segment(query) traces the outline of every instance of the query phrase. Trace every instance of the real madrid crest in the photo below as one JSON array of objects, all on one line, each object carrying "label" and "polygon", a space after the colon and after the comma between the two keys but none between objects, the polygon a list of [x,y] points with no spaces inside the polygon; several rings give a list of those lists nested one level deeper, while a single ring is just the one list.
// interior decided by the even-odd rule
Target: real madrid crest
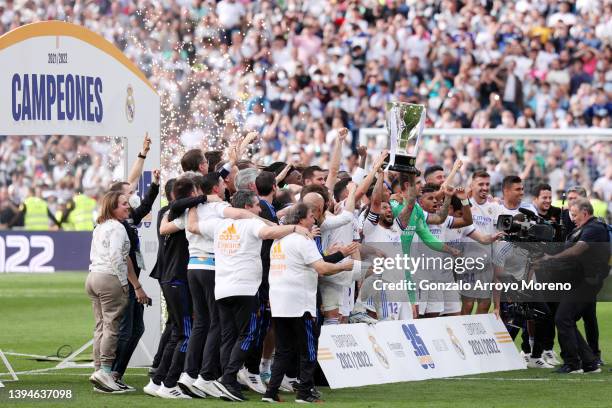
[{"label": "real madrid crest", "polygon": [[135,102],[133,88],[129,84],[127,88],[127,93],[125,107],[126,117],[129,123],[133,122],[135,115]]},{"label": "real madrid crest", "polygon": [[382,366],[388,369],[390,366],[388,359],[384,351],[377,342],[374,336],[370,334],[367,336],[372,344],[372,347],[374,352]]},{"label": "real madrid crest", "polygon": [[446,326],[446,330],[452,343],[455,350],[461,359],[465,360],[466,359],[466,355],[464,350],[459,340],[456,336],[453,331],[450,327]]}]

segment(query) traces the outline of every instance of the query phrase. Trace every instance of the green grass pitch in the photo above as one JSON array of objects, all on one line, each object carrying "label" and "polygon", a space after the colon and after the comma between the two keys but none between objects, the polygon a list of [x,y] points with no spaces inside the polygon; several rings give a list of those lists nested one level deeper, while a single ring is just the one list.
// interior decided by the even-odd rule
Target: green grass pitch
[{"label": "green grass pitch", "polygon": [[[602,374],[561,376],[553,373],[549,370],[533,369],[473,376],[335,390],[322,388],[325,405],[331,407],[378,407],[401,406],[428,407],[550,407],[569,406],[612,407],[612,372],[605,366]],[[85,273],[56,273],[52,274],[0,274],[0,349],[7,352],[42,355],[54,355],[60,346],[67,344],[76,349],[92,337],[93,321],[90,303],[84,291]],[[178,407],[215,406],[237,404],[212,399],[180,401],[163,400],[146,396],[141,390],[148,380],[145,369],[129,369],[125,381],[139,388],[137,392],[123,395],[101,395],[93,392],[87,379],[91,369],[65,369],[33,374],[19,374],[19,382],[5,382],[5,388],[0,388],[0,407],[56,406],[61,407]],[[604,361],[612,361],[612,306],[608,303],[598,303],[601,345]],[[9,390],[40,390],[57,389],[72,390],[73,398],[69,400],[17,400],[9,398]],[[39,362],[29,358],[8,355],[8,359],[17,372],[54,367],[57,362]],[[264,406],[255,393],[247,392],[248,401],[241,406]],[[0,373],[6,373],[4,365],[0,362]],[[10,376],[2,374],[0,380],[7,380]],[[292,401],[290,394],[284,394],[286,400]]]}]

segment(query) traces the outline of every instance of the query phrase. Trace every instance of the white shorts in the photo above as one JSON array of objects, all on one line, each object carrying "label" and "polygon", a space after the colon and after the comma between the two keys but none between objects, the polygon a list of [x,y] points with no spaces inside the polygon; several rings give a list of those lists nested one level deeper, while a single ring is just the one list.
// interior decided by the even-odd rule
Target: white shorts
[{"label": "white shorts", "polygon": [[424,315],[430,313],[436,313],[443,315],[457,313],[461,312],[461,302],[459,293],[457,291],[443,290],[419,290],[417,292],[417,302],[419,315]]},{"label": "white shorts", "polygon": [[340,308],[340,313],[344,316],[348,317],[353,310],[355,303],[354,293],[355,289],[354,283],[352,286],[344,288],[343,299],[342,304]]},{"label": "white shorts", "polygon": [[[490,263],[487,268],[483,270],[477,270],[470,272],[466,272],[462,274],[458,274],[457,278],[458,282],[461,281],[471,284],[472,286],[477,282],[488,283],[493,282],[494,273],[492,265]],[[473,289],[468,290],[461,290],[460,295],[467,298],[484,299],[491,299],[492,295],[492,290]]]},{"label": "white shorts", "polygon": [[329,282],[320,280],[319,285],[322,301],[322,307],[325,312],[333,310],[338,309],[342,306],[344,297],[344,286]]}]

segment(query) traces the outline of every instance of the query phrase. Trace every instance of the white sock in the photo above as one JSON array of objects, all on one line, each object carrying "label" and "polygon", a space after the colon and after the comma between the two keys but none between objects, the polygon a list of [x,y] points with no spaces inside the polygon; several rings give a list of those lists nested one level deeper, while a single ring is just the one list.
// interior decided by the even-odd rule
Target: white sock
[{"label": "white sock", "polygon": [[533,350],[534,342],[534,337],[529,337],[529,340],[530,350]]},{"label": "white sock", "polygon": [[269,372],[271,367],[271,359],[264,359],[262,358],[260,365],[260,372]]},{"label": "white sock", "polygon": [[325,318],[323,324],[324,325],[335,325],[339,324],[339,319],[334,317],[335,318],[329,317],[331,318]]}]

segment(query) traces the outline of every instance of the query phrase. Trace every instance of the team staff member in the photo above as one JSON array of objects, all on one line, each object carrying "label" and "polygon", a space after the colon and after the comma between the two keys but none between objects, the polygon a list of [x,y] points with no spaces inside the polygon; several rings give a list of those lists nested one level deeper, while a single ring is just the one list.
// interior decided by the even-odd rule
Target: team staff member
[{"label": "team staff member", "polygon": [[[160,172],[157,168],[153,173],[153,179],[147,192],[142,202],[129,182],[116,182],[111,186],[110,191],[118,191],[127,196],[130,207],[130,213],[128,218],[122,221],[130,240],[130,256],[137,278],[145,267],[144,259],[140,250],[140,244],[137,227],[151,210],[159,192]],[[113,376],[120,382],[127,368],[129,362],[144,332],[144,306],[136,300],[140,297],[139,292],[145,292],[140,285],[136,287],[129,285],[129,300],[120,327],[119,340],[117,346],[117,356],[113,368]],[[125,390],[134,391],[133,387],[125,386]]]},{"label": "team staff member", "polygon": [[[112,377],[111,371],[116,355],[117,336],[121,317],[128,302],[128,281],[136,287],[140,286],[129,259],[130,243],[127,232],[121,223],[129,216],[129,204],[126,196],[116,191],[108,193],[103,197],[100,216],[97,221],[98,225],[94,230],[91,245],[89,273],[85,284],[87,292],[92,302],[96,323],[95,327],[93,348],[95,372],[89,379],[95,386],[94,390],[109,393],[118,393],[125,392],[125,388]],[[147,297],[145,291],[139,291],[137,300],[141,303],[146,302]]]},{"label": "team staff member", "polygon": [[[249,353],[255,346],[257,331],[256,321],[259,307],[258,289],[262,283],[262,268],[259,256],[263,239],[279,239],[294,232],[310,237],[309,231],[303,227],[295,225],[273,226],[267,227],[263,221],[257,218],[237,220],[216,218],[200,220],[198,224],[202,236],[214,237],[215,267],[215,296],[218,306],[222,334],[221,349],[221,358],[223,374],[220,380],[213,383],[221,390],[223,399],[238,401],[245,400],[237,380],[237,375],[248,384],[245,371],[240,369]],[[256,215],[260,214],[259,200],[253,191],[240,190],[232,198],[232,207],[245,209]]]},{"label": "team staff member", "polygon": [[[189,257],[188,242],[185,236],[185,232],[181,230],[169,235],[163,236],[160,245],[162,253],[155,268],[159,270],[159,282],[165,299],[169,317],[172,323],[172,330],[171,335],[164,349],[159,366],[148,384],[143,390],[146,394],[172,399],[191,398],[177,387],[177,382],[183,370],[186,352],[192,328],[192,303],[187,278],[187,265]],[[175,182],[171,193],[167,194],[171,199],[175,197],[179,199],[195,196],[196,192],[195,184],[191,179],[184,177]]]},{"label": "team staff member", "polygon": [[544,255],[544,260],[552,259],[575,260],[580,275],[578,280],[573,286],[571,292],[566,295],[559,304],[555,317],[555,321],[558,332],[558,339],[564,364],[557,372],[561,373],[602,372],[597,363],[597,357],[578,329],[576,322],[592,309],[593,305],[596,301],[596,297],[603,284],[603,280],[608,276],[610,252],[609,237],[607,226],[593,216],[593,207],[586,198],[576,198],[569,207],[569,214],[576,227],[567,239],[568,248],[556,255]]},{"label": "team staff member", "polygon": [[[260,374],[260,364],[264,358],[266,360],[265,364],[268,364],[270,355],[264,356],[264,342],[270,329],[271,318],[269,302],[269,281],[268,281],[270,262],[270,251],[273,241],[272,239],[267,239],[262,241],[260,254],[262,266],[262,275],[261,284],[258,291],[259,305],[259,311],[257,314],[257,328],[255,344],[245,361],[245,368],[241,370],[242,378],[249,387],[255,392],[264,393],[266,389]],[[262,171],[255,180],[255,184],[259,197],[259,205],[260,211],[259,216],[275,224],[279,222],[273,202],[278,189],[277,182],[277,177],[274,173],[267,171]],[[281,173],[282,178],[290,170],[290,166],[287,165]],[[269,342],[273,339],[271,333]],[[266,371],[269,374],[269,364]]]},{"label": "team staff member", "polygon": [[[316,323],[317,308],[316,304],[318,277],[352,270],[353,266],[352,260],[338,264],[331,264],[324,261],[314,241],[297,233],[293,233],[275,242],[272,247],[269,282],[270,286],[270,301],[272,317],[275,326],[276,348],[271,378],[262,401],[269,402],[279,402],[278,390],[286,373],[295,362],[293,349],[297,347],[300,357],[299,383],[296,384],[297,391],[296,402],[318,402],[318,398],[313,392],[313,374],[316,367],[318,327]],[[302,202],[292,207],[285,219],[286,224],[300,226],[310,230],[316,224],[313,212]]]}]

